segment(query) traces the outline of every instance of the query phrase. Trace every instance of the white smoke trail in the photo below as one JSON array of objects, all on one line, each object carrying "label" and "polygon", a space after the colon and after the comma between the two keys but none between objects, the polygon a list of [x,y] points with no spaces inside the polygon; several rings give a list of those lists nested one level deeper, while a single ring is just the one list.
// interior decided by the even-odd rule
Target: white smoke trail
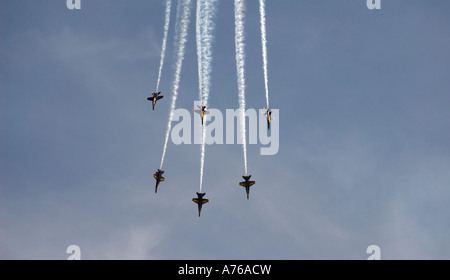
[{"label": "white smoke trail", "polygon": [[234,0],[235,8],[235,34],[236,56],[237,77],[238,83],[239,100],[240,110],[240,119],[241,137],[243,145],[244,167],[245,171],[245,175],[247,175],[247,156],[246,135],[246,131],[245,110],[246,106],[245,101],[245,41],[244,43],[245,35],[244,30],[245,8],[245,4],[244,0]]},{"label": "white smoke trail", "polygon": [[199,87],[199,97],[202,102],[202,83],[203,85],[202,78],[203,78],[202,71],[202,39],[201,41],[202,35],[201,19],[202,15],[202,5],[203,1],[201,0],[197,0],[196,19],[196,44],[197,48],[198,66]]},{"label": "white smoke trail", "polygon": [[172,126],[172,120],[175,108],[176,108],[176,102],[178,95],[179,84],[181,71],[184,58],[185,51],[185,47],[187,40],[188,31],[189,19],[191,12],[191,0],[180,0],[177,9],[177,23],[178,39],[176,43],[177,47],[175,68],[173,84],[172,92],[173,92],[170,109],[168,123],[162,157],[161,160],[160,169],[162,169],[164,161],[168,143],[170,133]]},{"label": "white smoke trail", "polygon": [[[199,56],[199,82],[200,98],[203,106],[208,106],[208,102],[212,68],[212,45],[214,40],[215,18],[217,6],[217,0],[198,0],[197,5],[197,53]],[[205,148],[206,126],[202,126],[202,141],[201,148],[200,171],[200,192],[202,192],[203,180],[203,175],[205,159]]]},{"label": "white smoke trail", "polygon": [[171,6],[172,0],[166,0],[165,21],[164,27],[164,31],[162,47],[160,64],[157,82],[156,91],[157,92],[158,92],[160,83],[162,70],[163,68],[166,50],[166,48],[168,33],[170,24],[170,20]]},{"label": "white smoke trail", "polygon": [[201,148],[200,173],[200,193],[202,192],[203,184],[203,180],[205,156],[205,142],[206,130],[206,126],[202,126],[202,141]]},{"label": "white smoke trail", "polygon": [[265,81],[266,101],[267,107],[265,108],[269,109],[270,107],[269,102],[269,98],[268,77],[268,69],[267,50],[267,46],[266,27],[266,23],[265,4],[265,0],[261,0],[259,1],[260,7],[260,15],[261,33],[262,53],[263,59],[264,81]]},{"label": "white smoke trail", "polygon": [[208,102],[212,69],[212,61],[213,57],[212,50],[212,45],[214,41],[215,19],[218,0],[203,0],[204,4],[204,11],[200,23],[203,28],[201,36],[202,41],[201,45],[202,49],[202,81],[203,85],[202,90],[202,100],[206,105]]},{"label": "white smoke trail", "polygon": [[[196,26],[196,35],[197,49],[198,65],[199,87],[199,97],[201,102],[201,106],[203,106],[203,69],[202,65],[203,57],[202,38],[204,29],[202,25],[202,21],[204,13],[204,0],[197,0]],[[204,126],[202,125],[201,153],[200,162],[200,193],[202,193],[203,178],[204,162],[205,146],[203,145],[204,141]]]}]

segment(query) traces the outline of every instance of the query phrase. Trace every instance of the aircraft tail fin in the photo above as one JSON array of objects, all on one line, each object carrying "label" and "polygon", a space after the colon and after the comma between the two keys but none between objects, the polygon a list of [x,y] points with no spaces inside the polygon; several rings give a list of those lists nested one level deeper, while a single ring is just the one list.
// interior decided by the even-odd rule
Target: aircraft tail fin
[{"label": "aircraft tail fin", "polygon": [[248,181],[248,179],[249,181],[252,175],[248,175],[250,176],[242,176],[244,180]]},{"label": "aircraft tail fin", "polygon": [[200,197],[198,198],[202,198],[207,194],[205,193],[200,193],[196,192],[196,194]]}]

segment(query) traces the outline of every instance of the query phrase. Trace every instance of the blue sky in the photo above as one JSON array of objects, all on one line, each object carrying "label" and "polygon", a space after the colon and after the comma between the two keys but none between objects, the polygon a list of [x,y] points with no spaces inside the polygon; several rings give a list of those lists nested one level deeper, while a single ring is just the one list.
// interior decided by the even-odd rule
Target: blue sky
[{"label": "blue sky", "polygon": [[[281,1],[267,0],[266,6],[271,107],[280,110],[280,150],[276,156],[259,156],[260,145],[248,146],[249,172],[256,181],[248,201],[238,183],[243,175],[242,148],[238,145],[215,145],[206,147],[204,190],[210,200],[198,219],[196,205],[190,200],[198,189],[201,148],[197,145],[169,145],[164,166],[166,180],[155,195],[153,174],[159,166],[168,114],[169,98],[158,103],[154,113],[146,99],[156,84],[163,30],[164,1],[82,1],[81,11],[68,10],[64,1],[0,0],[0,259],[67,259],[66,248],[71,244],[79,245],[82,259],[367,259],[366,248],[373,244],[380,246],[382,259],[449,259],[450,145],[450,36],[450,3],[445,0],[382,0],[382,10],[368,10],[363,0]],[[215,41],[210,106],[221,110],[238,108],[235,60],[233,1],[219,1]],[[265,105],[260,38],[258,2],[248,0],[246,17],[247,107],[258,109]],[[191,110],[198,97],[198,84],[194,18],[192,16],[177,106]],[[169,97],[173,73],[174,6],[165,65],[160,88]]]}]

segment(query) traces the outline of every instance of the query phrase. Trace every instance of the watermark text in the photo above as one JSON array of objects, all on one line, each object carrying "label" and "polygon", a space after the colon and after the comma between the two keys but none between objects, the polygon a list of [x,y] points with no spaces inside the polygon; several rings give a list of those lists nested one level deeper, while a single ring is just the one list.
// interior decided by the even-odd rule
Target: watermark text
[{"label": "watermark text", "polygon": [[80,10],[81,8],[81,0],[67,0],[66,4],[68,9],[72,10],[75,9]]},{"label": "watermark text", "polygon": [[381,0],[367,0],[366,5],[368,9],[372,10],[377,9],[377,10],[381,9]]},{"label": "watermark text", "polygon": [[[209,145],[216,144],[242,144],[244,142],[241,131],[241,127],[243,123],[241,115],[241,109],[226,109],[224,117],[222,111],[212,108],[208,108],[203,120],[205,128],[205,143]],[[279,147],[279,109],[272,109],[270,120],[270,129],[268,129],[268,120],[263,109],[257,110],[250,108],[245,111],[246,133],[247,143],[251,145],[261,144],[260,155],[274,155],[278,153]],[[178,108],[174,110],[172,121],[177,123],[173,125],[170,136],[173,143],[177,145],[184,144],[202,144],[202,122],[199,114],[187,109]],[[197,100],[194,104],[194,109],[202,104]],[[193,117],[193,126],[192,123],[192,115]]]}]

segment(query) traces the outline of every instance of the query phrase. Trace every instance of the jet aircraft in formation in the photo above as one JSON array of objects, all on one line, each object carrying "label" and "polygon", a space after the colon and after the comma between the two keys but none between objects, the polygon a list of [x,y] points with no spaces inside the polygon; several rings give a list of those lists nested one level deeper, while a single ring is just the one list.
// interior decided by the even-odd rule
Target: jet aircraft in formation
[{"label": "jet aircraft in formation", "polygon": [[162,176],[164,172],[165,171],[163,171],[159,169],[157,169],[157,172],[153,174],[153,176],[156,180],[155,193],[157,193],[158,187],[160,182],[164,182],[166,179],[163,177]]},{"label": "jet aircraft in formation", "polygon": [[269,109],[262,108],[267,111],[263,114],[266,116],[267,122],[268,130],[270,130],[270,126],[271,120],[272,119],[271,116],[272,111]]},{"label": "jet aircraft in formation", "polygon": [[247,196],[247,199],[249,199],[249,195],[250,187],[255,184],[255,181],[249,181],[251,177],[251,175],[247,176],[241,176],[243,177],[245,181],[244,182],[240,182],[239,185],[245,187]]},{"label": "jet aircraft in formation", "polygon": [[[203,204],[209,203],[209,199],[203,198],[206,193],[196,193],[198,198],[192,198],[192,201],[198,205],[198,212],[200,217]],[[250,181],[251,175],[247,176],[242,176],[244,180],[243,182],[239,182],[239,185],[245,187],[248,200],[249,198],[250,187],[254,185],[256,181]],[[156,181],[155,192],[156,194],[160,183],[165,181],[166,179],[162,176],[165,171],[157,169],[156,173],[152,174]],[[206,114],[210,114],[210,112],[206,110],[206,106],[202,106],[196,105],[200,110],[192,110],[196,113],[200,114],[202,121],[202,126],[204,123],[204,117]],[[163,98],[165,96],[160,96],[161,92],[152,92],[153,97],[148,97],[147,100],[152,101],[153,109],[154,110],[155,105],[157,101]],[[266,116],[267,120],[268,129],[270,129],[271,116],[272,110],[263,108],[266,110],[264,114]]]},{"label": "jet aircraft in formation", "polygon": [[198,206],[198,208],[199,218],[200,216],[203,204],[205,204],[209,202],[209,199],[205,199],[202,197],[204,197],[206,193],[200,193],[196,192],[196,193],[198,197],[196,198],[192,198],[192,201],[196,203]]},{"label": "jet aircraft in formation", "polygon": [[152,105],[153,109],[154,110],[156,102],[161,99],[165,97],[163,96],[158,96],[162,93],[160,92],[152,92],[153,97],[148,97],[147,99],[148,101],[152,101]]},{"label": "jet aircraft in formation", "polygon": [[201,110],[194,110],[196,109],[192,110],[196,113],[200,114],[202,122],[202,126],[204,122],[204,118],[205,114],[210,114],[210,112],[205,110],[207,106],[201,106],[197,105],[197,107]]}]

